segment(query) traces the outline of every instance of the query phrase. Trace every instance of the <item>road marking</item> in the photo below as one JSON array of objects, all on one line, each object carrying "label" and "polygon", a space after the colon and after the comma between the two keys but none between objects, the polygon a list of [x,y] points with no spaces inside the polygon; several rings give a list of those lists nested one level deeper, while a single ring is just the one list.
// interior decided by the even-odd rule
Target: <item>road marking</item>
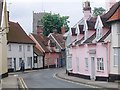
[{"label": "road marking", "polygon": [[79,83],[72,81],[71,81],[57,77],[55,73],[53,76],[53,78],[54,78],[64,81],[75,84],[81,85],[93,88],[101,88],[99,87],[90,85]]},{"label": "road marking", "polygon": [[22,77],[19,77],[19,80],[21,85],[24,90],[28,90],[28,88],[24,81]]},{"label": "road marking", "polygon": [[18,78],[20,82],[20,84],[22,87],[23,89],[24,87],[24,85],[23,85],[20,77]]},{"label": "road marking", "polygon": [[21,76],[21,79],[26,89],[28,89],[28,88],[25,82]]}]

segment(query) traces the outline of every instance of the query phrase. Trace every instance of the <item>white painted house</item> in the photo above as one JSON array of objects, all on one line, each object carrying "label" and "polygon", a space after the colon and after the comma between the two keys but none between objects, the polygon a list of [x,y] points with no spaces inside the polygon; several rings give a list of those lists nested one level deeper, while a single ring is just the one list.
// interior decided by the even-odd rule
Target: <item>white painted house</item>
[{"label": "white painted house", "polygon": [[8,55],[7,57],[8,59],[8,68],[9,72],[12,71],[19,71],[20,69],[20,65],[22,60],[24,60],[25,65],[25,69],[32,69],[33,67],[33,49],[34,43],[25,32],[19,24],[19,23],[10,22],[9,24],[10,26],[10,30],[7,36],[8,40],[8,53],[7,51]]},{"label": "white painted house", "polygon": [[113,12],[111,16],[108,21],[111,26],[112,35],[112,39],[111,37],[112,40],[111,45],[111,51],[110,55],[111,53],[110,61],[111,59],[110,66],[110,76],[109,74],[110,81],[120,80],[120,1],[118,2],[114,5],[113,11],[112,9],[111,12]]},{"label": "white painted house", "polygon": [[36,69],[40,69],[44,68],[44,54],[36,47],[34,47],[34,64],[33,68]]}]

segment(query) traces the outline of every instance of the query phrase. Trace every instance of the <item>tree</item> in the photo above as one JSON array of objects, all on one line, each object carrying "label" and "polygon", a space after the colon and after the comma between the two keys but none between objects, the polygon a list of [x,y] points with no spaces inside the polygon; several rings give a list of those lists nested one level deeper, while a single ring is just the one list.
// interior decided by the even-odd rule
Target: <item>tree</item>
[{"label": "tree", "polygon": [[104,8],[100,7],[98,8],[94,7],[93,14],[95,16],[101,15],[104,14],[105,10]]},{"label": "tree", "polygon": [[66,29],[67,32],[69,29],[68,22],[69,24],[68,18],[70,17],[66,16],[62,16],[62,17],[58,14],[46,13],[41,20],[44,30],[43,33],[46,37],[47,36],[51,33],[52,33],[55,28],[57,31],[57,33],[61,33],[61,28],[63,25]]}]

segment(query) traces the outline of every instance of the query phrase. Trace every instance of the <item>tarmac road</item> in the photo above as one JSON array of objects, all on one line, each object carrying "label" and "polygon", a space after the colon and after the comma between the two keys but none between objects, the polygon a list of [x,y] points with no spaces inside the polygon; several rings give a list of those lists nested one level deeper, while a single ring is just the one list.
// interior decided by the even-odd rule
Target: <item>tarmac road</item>
[{"label": "tarmac road", "polygon": [[88,89],[92,88],[86,85],[80,84],[79,84],[71,82],[69,82],[55,78],[55,74],[61,70],[62,69],[57,69],[59,68],[55,69],[40,69],[42,70],[35,71],[28,73],[22,74],[20,75],[23,79],[24,80],[27,87],[30,88],[90,88]]}]

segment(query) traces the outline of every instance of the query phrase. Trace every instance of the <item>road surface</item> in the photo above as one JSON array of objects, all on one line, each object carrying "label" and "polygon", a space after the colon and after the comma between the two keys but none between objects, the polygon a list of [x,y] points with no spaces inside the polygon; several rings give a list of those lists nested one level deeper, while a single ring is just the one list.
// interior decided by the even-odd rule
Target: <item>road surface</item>
[{"label": "road surface", "polygon": [[65,81],[66,80],[61,80],[55,77],[55,74],[61,70],[63,69],[40,69],[42,70],[34,71],[29,73],[21,74],[20,75],[23,79],[24,80],[26,85],[27,85],[28,88],[92,88],[86,85],[80,84],[79,84],[71,82]]}]

